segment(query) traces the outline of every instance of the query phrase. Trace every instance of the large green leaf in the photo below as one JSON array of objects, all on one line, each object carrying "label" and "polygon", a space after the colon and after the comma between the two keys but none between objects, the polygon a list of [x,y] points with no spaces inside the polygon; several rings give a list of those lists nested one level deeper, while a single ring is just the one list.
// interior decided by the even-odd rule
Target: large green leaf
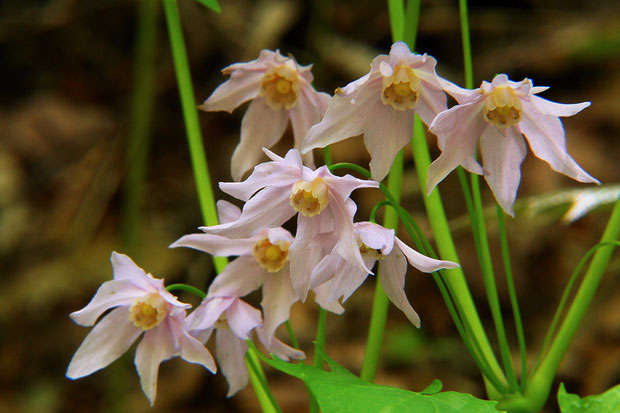
[{"label": "large green leaf", "polygon": [[393,387],[368,383],[336,363],[324,354],[323,350],[316,348],[323,356],[330,368],[329,372],[309,365],[288,363],[275,357],[271,359],[261,356],[265,362],[280,371],[303,380],[316,399],[322,413],[432,413],[498,413],[494,406],[497,402],[481,400],[469,394],[454,392],[441,392],[441,383],[437,380],[421,393],[413,392]]},{"label": "large green leaf", "polygon": [[221,12],[220,4],[219,6],[218,0],[195,0],[217,13]]},{"label": "large green leaf", "polygon": [[575,394],[567,393],[562,382],[558,392],[558,402],[562,413],[615,413],[620,412],[620,384],[599,395],[594,395],[582,398]]}]

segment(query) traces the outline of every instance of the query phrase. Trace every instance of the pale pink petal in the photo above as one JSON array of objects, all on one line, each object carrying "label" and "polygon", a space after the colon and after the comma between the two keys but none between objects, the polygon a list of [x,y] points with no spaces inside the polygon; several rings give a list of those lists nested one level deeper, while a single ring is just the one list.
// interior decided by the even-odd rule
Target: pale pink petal
[{"label": "pale pink petal", "polygon": [[225,268],[214,280],[211,284],[208,291],[208,297],[242,297],[259,288],[263,283],[268,274],[266,270],[262,268],[256,259],[251,256],[243,256],[229,263]]},{"label": "pale pink petal", "polygon": [[289,256],[292,285],[297,294],[298,298],[304,303],[310,287],[311,273],[320,260],[322,255],[322,250],[321,246],[312,242],[314,238],[320,229],[318,224],[322,217],[323,213],[317,217],[309,218],[299,214],[295,239],[289,248]]},{"label": "pale pink petal", "polygon": [[224,224],[236,221],[240,217],[241,213],[241,209],[237,206],[225,200],[218,200],[216,204],[218,215],[219,221]]},{"label": "pale pink petal", "polygon": [[334,222],[338,225],[336,229],[339,235],[339,239],[334,249],[340,256],[363,272],[372,273],[372,271],[367,267],[362,258],[358,247],[354,232],[353,221],[353,216],[351,213],[351,208],[346,207],[354,202],[348,198],[343,201],[335,197],[330,201],[332,211],[334,215]]},{"label": "pale pink petal", "polygon": [[566,175],[575,180],[586,183],[595,183],[599,184],[600,182],[585,172],[574,160],[567,152],[564,131],[562,124],[558,117],[549,115],[542,115],[528,102],[523,101],[523,116],[518,126],[527,139],[531,149],[537,157],[545,161],[550,165],[552,169]]},{"label": "pale pink petal", "polygon": [[231,78],[220,85],[215,90],[204,103],[197,108],[206,111],[226,111],[230,113],[236,108],[245,102],[252,99],[256,98],[258,94],[260,82],[265,72],[253,71],[233,71]]},{"label": "pale pink petal", "polygon": [[438,79],[443,90],[457,100],[458,104],[465,104],[470,103],[481,98],[480,88],[471,90],[471,89],[462,88],[455,84],[445,79],[438,76]]},{"label": "pale pink petal", "polygon": [[208,227],[201,227],[200,229],[208,233],[220,234],[230,238],[235,238],[248,237],[254,234],[258,230],[267,227],[275,227],[280,226],[297,213],[290,205],[290,187],[269,187],[262,190],[253,197],[244,205],[242,213],[240,217],[237,221],[231,223]]},{"label": "pale pink petal", "polygon": [[298,360],[302,360],[306,358],[305,352],[296,349],[286,344],[277,338],[273,336],[268,337],[263,328],[258,327],[256,331],[260,341],[262,342],[265,347],[266,351],[271,354],[275,354],[279,358],[288,361],[292,359]]},{"label": "pale pink petal", "polygon": [[176,343],[179,354],[184,360],[189,362],[202,365],[213,373],[217,372],[217,368],[214,360],[211,354],[202,343],[198,339],[191,336],[185,328],[185,311],[179,311],[178,314],[172,315],[166,320]]},{"label": "pale pink petal", "polygon": [[335,277],[340,272],[339,269],[348,263],[336,253],[332,253],[323,257],[313,270],[311,274],[310,289],[314,289]]},{"label": "pale pink petal", "polygon": [[[374,180],[364,180],[356,178],[348,174],[343,176],[336,176],[330,173],[328,168],[323,166],[316,171],[319,172],[324,170],[323,179],[327,184],[329,188],[328,194],[330,197],[330,203],[332,198],[345,199],[349,197],[353,190],[363,188],[379,188],[380,184]],[[356,209],[355,207],[352,211],[353,215]]]},{"label": "pale pink petal", "polygon": [[391,251],[394,244],[395,234],[394,230],[385,228],[380,225],[369,222],[358,222],[354,224],[355,231],[365,245],[376,250],[381,250],[382,255],[388,255]]},{"label": "pale pink petal", "polygon": [[398,152],[411,140],[413,132],[414,116],[414,110],[405,110],[403,111],[395,110],[390,106],[378,100],[372,109],[372,120],[367,123],[364,133],[364,142],[371,157],[370,167],[372,178],[379,181],[383,180],[389,171]]},{"label": "pale pink petal", "polygon": [[294,139],[294,148],[299,150],[304,139],[310,128],[315,124],[319,123],[325,112],[326,105],[330,98],[326,93],[319,93],[315,91],[310,87],[303,87],[296,105],[289,110]]},{"label": "pale pink petal", "polygon": [[293,242],[294,238],[289,231],[281,227],[275,228],[269,228],[267,231],[267,236],[271,244],[275,244],[282,241],[284,242],[288,242],[289,244]]},{"label": "pale pink petal", "polygon": [[485,179],[493,192],[496,199],[499,204],[509,215],[514,216],[513,205],[516,198],[518,188],[521,176],[520,167],[526,155],[527,151],[523,138],[511,127],[501,130],[499,128],[490,126],[485,129],[482,134],[480,143],[483,162]]},{"label": "pale pink petal", "polygon": [[478,140],[482,131],[487,125],[482,116],[482,107],[476,103],[469,104],[456,106],[438,115],[431,125],[431,131],[438,136],[438,143],[442,153],[429,167],[427,175],[427,186],[426,191],[429,195],[437,184],[443,180],[447,175],[459,165],[473,173],[482,174],[482,168],[476,160],[476,148]]},{"label": "pale pink petal", "polygon": [[245,341],[240,339],[228,329],[221,328],[216,331],[216,356],[221,370],[226,378],[229,385],[228,397],[232,396],[247,385],[248,379],[248,374],[245,362],[245,357],[248,347]]},{"label": "pale pink petal", "polygon": [[537,94],[545,91],[549,89],[549,87],[545,86],[537,86],[531,88],[531,94]]},{"label": "pale pink petal", "polygon": [[394,71],[392,65],[387,61],[385,60],[380,62],[379,66],[379,70],[380,74],[384,77],[389,77],[393,76]]},{"label": "pale pink petal", "polygon": [[389,54],[389,61],[392,66],[402,63],[410,63],[412,58],[421,58],[422,56],[413,54],[406,43],[402,41],[396,41],[391,47]]},{"label": "pale pink petal", "polygon": [[543,114],[548,115],[562,117],[572,116],[576,114],[582,110],[590,106],[591,102],[585,102],[574,104],[562,104],[554,102],[541,98],[537,96],[530,96],[531,103],[535,106],[537,110]]},{"label": "pale pink petal", "polygon": [[315,293],[315,302],[324,309],[333,313],[337,314],[341,314],[345,311],[341,304],[337,301],[331,301],[328,299],[332,291],[332,286],[333,280],[331,280],[313,289]]},{"label": "pale pink petal", "polygon": [[460,265],[451,261],[438,260],[428,257],[414,250],[404,243],[399,238],[395,237],[395,242],[398,248],[404,254],[408,261],[412,266],[420,271],[428,273],[442,269],[447,269],[458,268]]},{"label": "pale pink petal", "polygon": [[133,260],[125,254],[121,254],[113,251],[111,255],[111,260],[114,276],[114,280],[129,280],[137,287],[144,289],[146,291],[152,291],[153,287],[157,288],[157,284],[154,285],[145,272],[141,267],[137,266]]},{"label": "pale pink petal", "polygon": [[188,330],[204,330],[211,329],[219,318],[221,314],[229,308],[237,298],[235,297],[208,297],[203,300],[199,306],[186,317],[186,325],[188,326]]},{"label": "pale pink petal", "polygon": [[228,325],[233,333],[240,339],[247,339],[251,330],[256,327],[262,325],[262,319],[260,311],[250,305],[239,299],[236,299],[226,311],[226,316],[228,323]]},{"label": "pale pink petal", "polygon": [[320,148],[364,133],[370,120],[374,120],[375,115],[373,111],[377,104],[383,105],[380,100],[381,79],[379,78],[371,82],[365,83],[359,91],[358,97],[353,99],[348,97],[334,96],[329,102],[326,113],[321,122],[313,126],[308,132],[303,142],[302,149],[302,153],[306,153],[315,148]]},{"label": "pale pink petal", "polygon": [[282,270],[277,273],[272,273],[267,276],[263,288],[263,297],[261,303],[263,310],[264,317],[263,326],[267,341],[266,346],[270,345],[269,339],[274,335],[278,326],[288,320],[291,306],[298,301],[297,295],[291,284],[289,266],[285,266]]},{"label": "pale pink petal", "polygon": [[88,334],[74,355],[68,367],[66,374],[68,378],[75,379],[83,377],[88,375],[107,366],[124,354],[142,332],[142,330],[134,326],[129,319],[129,311],[128,307],[121,307],[112,311],[101,320]]},{"label": "pale pink petal", "polygon": [[142,389],[149,400],[152,407],[155,401],[157,389],[158,370],[161,362],[171,358],[175,352],[175,345],[172,334],[166,323],[162,323],[156,327],[146,332],[142,340],[137,347],[134,361],[139,375]]},{"label": "pale pink petal", "polygon": [[82,309],[70,314],[71,319],[78,324],[85,326],[92,326],[105,311],[111,308],[119,306],[129,306],[136,298],[144,296],[147,292],[136,287],[131,281],[125,279],[123,280],[114,280],[105,282],[100,286],[95,295],[88,304]]},{"label": "pale pink petal", "polygon": [[405,258],[399,249],[394,249],[392,253],[385,258],[380,264],[380,278],[384,291],[393,304],[405,314],[411,323],[417,327],[420,327],[420,320],[418,315],[412,307],[408,300],[404,291],[407,262]]},{"label": "pale pink petal", "polygon": [[169,248],[182,247],[187,247],[206,252],[215,256],[234,256],[247,255],[252,253],[253,247],[257,240],[254,238],[232,239],[214,234],[190,234],[182,237],[170,245]]},{"label": "pale pink petal", "polygon": [[[343,265],[339,270],[336,276],[332,279],[331,292],[328,298],[328,301],[334,301],[341,297],[343,303],[363,284],[369,273],[366,271],[361,271],[355,266],[343,261]],[[371,270],[376,260],[369,259],[365,259],[364,262]]]},{"label": "pale pink petal", "polygon": [[233,180],[240,181],[244,174],[258,164],[262,154],[262,148],[265,147],[269,148],[282,138],[288,123],[288,115],[286,111],[282,110],[274,111],[267,105],[265,99],[261,98],[253,100],[242,120],[241,131],[241,139],[233,154],[231,162],[231,171]]},{"label": "pale pink petal", "polygon": [[437,82],[428,82],[422,79],[421,83],[422,87],[419,100],[415,107],[415,111],[420,117],[423,123],[429,126],[438,114],[446,110],[447,108],[447,96]]}]

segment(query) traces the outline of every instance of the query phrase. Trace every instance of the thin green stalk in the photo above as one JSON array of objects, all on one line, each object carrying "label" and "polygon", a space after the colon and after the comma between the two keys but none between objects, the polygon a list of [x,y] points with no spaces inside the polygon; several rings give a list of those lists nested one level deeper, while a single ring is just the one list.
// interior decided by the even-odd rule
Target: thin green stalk
[{"label": "thin green stalk", "polygon": [[[206,226],[218,225],[218,219],[203,143],[198,117],[185,44],[176,0],[163,0],[164,8],[168,29],[173,59],[187,135],[192,165],[201,212]],[[213,257],[214,264],[217,272],[221,272],[227,264],[227,259],[223,257]]]},{"label": "thin green stalk", "polygon": [[137,22],[137,30],[133,71],[133,86],[130,111],[130,124],[126,162],[126,174],[124,182],[122,230],[121,231],[124,248],[131,253],[135,253],[138,242],[143,189],[147,168],[147,160],[150,149],[152,118],[155,96],[155,73],[154,62],[158,43],[157,34],[157,25],[160,12],[160,4],[155,1],[139,1],[138,5]]},{"label": "thin green stalk", "polygon": [[[461,319],[467,319],[471,328],[471,338],[477,342],[483,357],[496,377],[500,377],[502,384],[505,380],[505,376],[497,361],[483,327],[461,268],[446,270],[445,281],[460,304],[462,310]],[[460,261],[454,245],[441,199],[439,189],[435,188],[431,194],[423,197],[429,220],[439,251],[439,255],[442,259],[456,262]],[[412,141],[412,150],[420,187],[425,189],[427,180],[427,171],[430,164],[430,155],[421,121],[416,115],[416,122],[414,128],[418,128],[418,133],[414,133]],[[494,389],[501,393],[505,391],[502,387]]]},{"label": "thin green stalk", "polygon": [[405,25],[402,40],[406,42],[409,46],[411,51],[415,51],[415,46],[418,30],[419,16],[420,12],[421,0],[408,0],[407,3],[405,13]]},{"label": "thin green stalk", "polygon": [[387,205],[391,205],[390,201],[388,200],[383,200],[376,204],[371,211],[370,215],[369,216],[369,222],[376,223],[376,215],[379,209],[384,206]]},{"label": "thin green stalk", "polygon": [[282,413],[273,395],[269,389],[264,373],[261,368],[259,359],[255,349],[250,346],[246,354],[245,362],[249,373],[249,377],[260,405],[263,413]]},{"label": "thin green stalk", "polygon": [[405,22],[405,8],[403,0],[388,0],[388,8],[391,31],[393,41],[402,40],[404,37],[406,20]]},{"label": "thin green stalk", "polygon": [[502,316],[492,263],[485,222],[482,203],[478,176],[471,173],[471,186],[474,209],[476,216],[476,224],[478,228],[478,238],[476,243],[486,295],[497,335],[501,359],[506,373],[511,390],[516,391],[518,387],[517,380],[510,352],[510,348],[508,343]]},{"label": "thin green stalk", "polygon": [[[605,245],[597,249],[585,275],[558,332],[538,369],[529,378],[524,397],[502,400],[498,403],[497,408],[503,410],[508,410],[512,412],[538,412],[547,400],[557,370],[598,288],[615,247],[615,245]],[[601,239],[600,244],[616,241],[620,238],[620,198],[615,205],[605,230]]]},{"label": "thin green stalk", "polygon": [[[316,348],[320,348],[324,350],[326,342],[326,315],[327,313],[325,309],[319,307],[319,316],[317,326],[317,330],[316,334],[315,343],[314,366],[318,368],[323,368],[323,364],[324,360],[320,352],[316,351]],[[310,400],[310,413],[319,413],[319,408],[318,403],[308,388],[308,392]]]},{"label": "thin green stalk", "polygon": [[300,349],[300,346],[295,334],[295,333],[289,320],[288,319],[285,323],[286,328],[293,347],[298,350]]},{"label": "thin green stalk", "polygon": [[474,84],[473,73],[473,60],[472,56],[470,34],[467,0],[459,0],[459,8],[461,32],[463,52],[465,81],[465,88],[472,89]]},{"label": "thin green stalk", "polygon": [[172,284],[166,287],[166,290],[170,292],[172,291],[179,290],[189,292],[203,299],[206,297],[206,294],[201,290],[197,288],[190,285],[179,283],[175,284]]},{"label": "thin green stalk", "polygon": [[500,238],[500,243],[505,274],[515,325],[520,356],[521,370],[521,376],[520,391],[523,392],[527,383],[527,353],[523,325],[519,306],[513,277],[510,256],[509,252],[507,234],[504,217],[504,212],[499,205],[496,204],[496,209],[498,221],[498,227]]}]

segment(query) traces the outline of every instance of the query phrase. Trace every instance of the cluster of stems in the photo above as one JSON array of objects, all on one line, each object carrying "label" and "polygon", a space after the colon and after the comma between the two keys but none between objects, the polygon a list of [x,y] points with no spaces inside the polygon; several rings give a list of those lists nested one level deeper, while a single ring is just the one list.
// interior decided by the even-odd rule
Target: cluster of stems
[{"label": "cluster of stems", "polygon": [[[528,364],[525,337],[512,272],[503,210],[497,205],[497,221],[504,274],[508,288],[519,352],[519,368],[514,365],[501,312],[483,210],[479,178],[459,168],[458,173],[468,213],[499,350],[498,359],[481,321],[461,268],[439,271],[433,275],[462,340],[482,374],[489,398],[498,401],[498,409],[510,412],[537,412],[547,400],[556,371],[596,291],[620,234],[620,200],[616,203],[600,243],[590,250],[576,268],[566,288],[536,361]],[[152,58],[155,41],[155,23],[157,19],[157,7],[151,1],[142,1],[140,13],[142,23],[138,41],[136,85],[133,115],[134,120],[129,152],[131,161],[128,165],[128,184],[125,223],[137,223],[139,204],[139,193],[145,174],[149,129],[153,98],[153,79]],[[164,9],[200,208],[206,226],[218,225],[214,198],[197,113],[186,49],[176,0],[163,0]],[[396,230],[402,224],[420,252],[435,258],[459,262],[438,188],[428,196],[422,195],[437,248],[436,252],[410,215],[400,204],[403,175],[404,156],[402,150],[396,157],[385,186],[380,184],[386,200],[376,205],[369,219],[374,222],[378,209],[386,205],[383,226]],[[368,382],[373,380],[378,366],[387,316],[388,300],[378,279],[381,275],[379,267],[365,354],[360,377]],[[393,41],[404,40],[414,51],[421,0],[388,0],[388,4]],[[279,407],[270,391],[255,350],[251,345],[245,360],[251,381],[263,412],[280,412]],[[423,124],[416,115],[411,143],[414,162],[421,188],[425,187],[427,179],[426,173],[431,161]],[[465,88],[473,88],[473,70],[466,0],[459,0],[464,60]],[[332,165],[330,151],[326,147],[324,158],[331,171],[348,169],[370,178],[370,172],[354,164],[342,163]],[[325,346],[326,312],[320,309],[316,340],[321,347]],[[136,229],[129,224],[124,230],[128,245],[135,245]],[[184,284],[173,284],[168,290],[182,289],[204,297],[204,292]],[[218,274],[227,265],[226,257],[214,257],[214,265]],[[582,269],[591,257],[591,262],[576,292],[572,294]],[[287,321],[286,326],[294,346],[300,348],[291,326]],[[315,366],[322,367],[323,361],[318,353],[314,360]],[[318,412],[318,406],[311,396],[311,412]]]}]

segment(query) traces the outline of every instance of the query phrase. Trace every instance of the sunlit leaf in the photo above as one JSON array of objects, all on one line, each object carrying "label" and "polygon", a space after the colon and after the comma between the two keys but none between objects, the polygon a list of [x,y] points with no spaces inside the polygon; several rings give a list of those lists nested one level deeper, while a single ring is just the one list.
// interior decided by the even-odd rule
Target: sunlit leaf
[{"label": "sunlit leaf", "polygon": [[562,413],[615,413],[620,412],[620,384],[599,395],[594,395],[582,398],[575,394],[567,393],[562,382],[558,392],[558,402]]},{"label": "sunlit leaf", "polygon": [[498,413],[495,408],[496,402],[481,400],[469,394],[454,392],[439,392],[442,383],[436,380],[422,392],[418,393],[405,390],[394,387],[368,383],[347,370],[330,359],[318,346],[317,351],[321,353],[331,370],[329,372],[309,365],[288,363],[275,357],[271,359],[263,356],[263,360],[276,369],[303,380],[316,399],[322,413],[434,413],[438,412],[447,413]]}]

